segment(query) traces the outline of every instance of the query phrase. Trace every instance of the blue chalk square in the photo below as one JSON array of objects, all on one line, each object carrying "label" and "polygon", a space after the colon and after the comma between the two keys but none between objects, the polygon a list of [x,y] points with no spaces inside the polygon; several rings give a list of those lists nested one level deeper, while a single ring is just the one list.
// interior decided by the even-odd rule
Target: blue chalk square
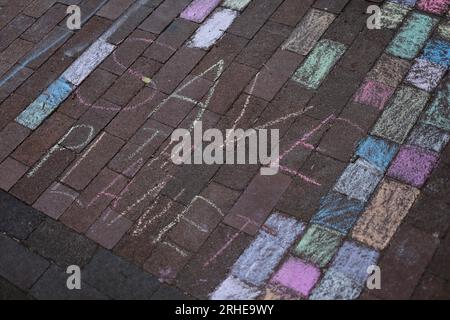
[{"label": "blue chalk square", "polygon": [[415,5],[417,1],[418,0],[389,0],[389,2],[393,2],[398,4],[405,5],[411,7],[415,6]]},{"label": "blue chalk square", "polygon": [[429,61],[433,63],[447,68],[450,62],[450,43],[446,41],[440,40],[430,40],[426,45],[423,51],[421,58]]},{"label": "blue chalk square", "polygon": [[383,139],[372,137],[374,136],[368,136],[361,141],[356,152],[356,155],[364,159],[381,170],[385,171],[398,151],[399,148],[397,144],[389,142]]},{"label": "blue chalk square", "polygon": [[364,207],[364,203],[355,199],[350,199],[343,195],[336,192],[332,192],[321,199],[320,209],[312,219],[312,222],[339,232],[345,235],[349,232],[357,220]]},{"label": "blue chalk square", "polygon": [[47,89],[16,118],[16,122],[32,130],[36,129],[41,123],[74,91],[74,86],[62,78],[59,78],[52,83]]}]

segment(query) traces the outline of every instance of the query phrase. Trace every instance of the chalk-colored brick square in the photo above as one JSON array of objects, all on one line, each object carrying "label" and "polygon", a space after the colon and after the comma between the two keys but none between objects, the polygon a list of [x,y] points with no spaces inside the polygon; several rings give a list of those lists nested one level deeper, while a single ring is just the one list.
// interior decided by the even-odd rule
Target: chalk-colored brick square
[{"label": "chalk-colored brick square", "polygon": [[417,0],[389,0],[389,1],[399,4],[407,6],[412,7],[416,4]]},{"label": "chalk-colored brick square", "polygon": [[403,146],[400,150],[388,171],[388,176],[395,178],[416,187],[421,187],[429,176],[436,165],[438,160],[438,154],[413,146]]},{"label": "chalk-colored brick square", "polygon": [[225,0],[222,5],[222,6],[235,10],[241,11],[252,1],[250,0]]},{"label": "chalk-colored brick square", "polygon": [[448,20],[444,21],[442,21],[437,30],[439,36],[446,40],[446,41],[450,41],[450,21]]},{"label": "chalk-colored brick square", "polygon": [[381,10],[382,10],[382,19],[381,17],[382,28],[391,29],[396,29],[401,23],[411,9],[410,7],[396,3],[387,1],[383,6]]},{"label": "chalk-colored brick square", "polygon": [[256,287],[250,286],[241,281],[235,277],[229,276],[226,280],[222,282],[218,288],[211,294],[211,300],[255,300],[260,294],[261,296],[261,291]]},{"label": "chalk-colored brick square", "polygon": [[331,191],[328,195],[324,196],[321,200],[319,211],[315,214],[311,221],[312,222],[337,231],[344,235],[346,235],[351,229],[361,213],[364,207],[364,203],[358,200],[351,199],[341,194]]},{"label": "chalk-colored brick square", "polygon": [[450,1],[448,0],[420,0],[418,3],[418,8],[427,12],[440,15],[440,14],[444,14],[448,8]]},{"label": "chalk-colored brick square", "polygon": [[270,276],[285,254],[303,230],[304,226],[296,220],[280,214],[275,214],[270,216],[268,220],[263,227],[257,237],[252,243],[249,248],[247,248],[234,265],[232,270],[232,274],[245,282],[258,286],[262,285]]},{"label": "chalk-colored brick square", "polygon": [[328,270],[320,282],[318,286],[314,289],[309,298],[309,300],[353,300],[357,298],[360,294],[363,288],[357,284],[349,278],[344,275],[333,270]]},{"label": "chalk-colored brick square", "polygon": [[425,114],[424,118],[424,122],[435,126],[450,132],[450,82],[447,81],[438,92],[436,96],[428,108]]},{"label": "chalk-colored brick square", "polygon": [[332,230],[313,224],[306,232],[293,252],[304,260],[312,263],[320,267],[324,267],[332,258],[341,242],[342,238],[342,234]]},{"label": "chalk-colored brick square", "polygon": [[401,28],[399,33],[395,37],[387,49],[387,53],[406,59],[412,59],[417,56],[423,46],[429,37],[434,27],[438,23],[438,19],[426,15],[415,12],[408,18]]},{"label": "chalk-colored brick square", "polygon": [[420,58],[427,60],[442,67],[447,68],[450,63],[450,43],[446,41],[440,40],[433,40],[428,42],[423,51],[423,53]]},{"label": "chalk-colored brick square", "polygon": [[407,76],[406,81],[418,88],[430,92],[436,88],[444,74],[445,74],[446,68],[431,62],[427,60],[421,59],[416,59],[416,60],[409,73]]},{"label": "chalk-colored brick square", "polygon": [[356,224],[353,231],[352,236],[355,239],[378,250],[384,249],[388,244],[399,226],[420,193],[419,189],[391,180],[386,180],[381,185],[374,197],[371,201],[369,206],[362,215]]},{"label": "chalk-colored brick square", "polygon": [[334,188],[334,190],[350,197],[350,198],[359,200],[365,202],[367,201],[382,178],[382,172],[365,160],[359,158],[355,163],[351,163],[346,169],[338,181]]},{"label": "chalk-colored brick square", "polygon": [[283,264],[271,280],[272,284],[284,287],[291,290],[298,295],[303,297],[307,297],[314,286],[318,280],[320,276],[320,270],[314,266],[306,263],[298,258],[291,257],[287,260]]},{"label": "chalk-colored brick square", "polygon": [[396,93],[375,125],[372,131],[372,134],[392,141],[400,144],[403,143],[411,129],[416,122],[420,114],[424,108],[429,97],[428,93],[415,88],[403,86]]},{"label": "chalk-colored brick square", "polygon": [[356,94],[354,101],[362,104],[376,108],[380,110],[384,108],[385,105],[394,92],[394,88],[392,88],[384,84],[371,80],[366,80],[362,85]]},{"label": "chalk-colored brick square", "polygon": [[424,124],[418,124],[412,131],[410,136],[407,141],[408,144],[420,147],[431,150],[435,152],[440,153],[449,141],[450,139],[450,134],[440,129],[430,125]]},{"label": "chalk-colored brick square", "polygon": [[398,150],[398,145],[394,143],[378,138],[372,136],[368,136],[361,141],[356,152],[356,155],[366,160],[373,165],[377,167],[380,171],[385,171],[391,162]]},{"label": "chalk-colored brick square", "polygon": [[320,41],[313,50],[300,68],[296,72],[293,77],[294,80],[310,89],[317,89],[328,74],[346,50],[346,46],[337,42],[325,39]]},{"label": "chalk-colored brick square", "polygon": [[410,68],[410,62],[402,59],[385,54],[383,54],[378,61],[373,69],[369,73],[367,77],[378,82],[383,83],[389,86],[394,88],[399,85]]}]

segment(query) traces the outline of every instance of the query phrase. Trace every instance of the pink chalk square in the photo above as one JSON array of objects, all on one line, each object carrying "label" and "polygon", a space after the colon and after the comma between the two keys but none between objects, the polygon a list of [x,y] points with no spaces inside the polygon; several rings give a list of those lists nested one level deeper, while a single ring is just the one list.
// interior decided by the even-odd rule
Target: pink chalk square
[{"label": "pink chalk square", "polygon": [[8,157],[8,158],[3,161],[0,165],[0,189],[7,191],[9,191],[20,178],[27,172],[29,168],[23,164],[19,162],[14,159]]},{"label": "pink chalk square", "polygon": [[388,171],[388,176],[392,177],[416,187],[422,187],[436,165],[438,161],[438,154],[417,147],[409,146],[403,146]]},{"label": "pink chalk square", "polygon": [[393,88],[382,83],[377,82],[372,80],[366,80],[362,85],[356,94],[354,100],[355,102],[382,110],[394,92],[394,88]]},{"label": "pink chalk square", "polygon": [[437,15],[443,14],[447,11],[450,3],[450,0],[421,0],[418,4],[418,8],[421,10],[435,14],[439,14]]},{"label": "pink chalk square", "polygon": [[48,216],[56,220],[64,213],[79,195],[78,193],[70,188],[59,183],[54,183],[43,193],[33,206],[36,209],[44,213]]},{"label": "pink chalk square", "polygon": [[303,297],[307,297],[314,286],[318,280],[320,276],[320,270],[313,265],[307,264],[298,258],[290,257],[281,267],[277,272],[272,278],[270,282],[275,285],[281,286],[292,290],[298,294]]},{"label": "pink chalk square", "polygon": [[202,23],[205,19],[219,4],[222,0],[195,0],[180,14],[181,18],[195,22]]}]

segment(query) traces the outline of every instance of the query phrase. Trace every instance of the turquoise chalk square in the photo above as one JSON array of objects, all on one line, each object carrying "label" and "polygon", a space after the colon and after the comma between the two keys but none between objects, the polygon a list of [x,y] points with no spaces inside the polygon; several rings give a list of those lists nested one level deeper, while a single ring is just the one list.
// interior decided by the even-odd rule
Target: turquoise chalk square
[{"label": "turquoise chalk square", "polygon": [[389,142],[383,139],[372,137],[374,136],[368,136],[361,141],[356,152],[356,155],[364,159],[381,170],[385,171],[398,151],[399,148],[397,144]]},{"label": "turquoise chalk square", "polygon": [[424,49],[421,58],[429,61],[433,63],[444,67],[448,67],[450,62],[450,43],[446,41],[438,40],[432,40],[427,43]]},{"label": "turquoise chalk square", "polygon": [[41,123],[74,91],[74,86],[68,82],[61,78],[59,78],[50,85],[44,93],[43,93],[32,103],[16,118],[16,122],[32,130],[36,129]]},{"label": "turquoise chalk square", "polygon": [[435,98],[427,109],[422,121],[427,124],[432,125],[447,131],[450,131],[450,83],[448,78],[445,83],[438,92]]},{"label": "turquoise chalk square", "polygon": [[347,235],[364,209],[364,202],[355,199],[351,199],[341,194],[332,191],[321,199],[320,209],[312,219],[311,223],[314,223],[339,232],[343,235]]}]

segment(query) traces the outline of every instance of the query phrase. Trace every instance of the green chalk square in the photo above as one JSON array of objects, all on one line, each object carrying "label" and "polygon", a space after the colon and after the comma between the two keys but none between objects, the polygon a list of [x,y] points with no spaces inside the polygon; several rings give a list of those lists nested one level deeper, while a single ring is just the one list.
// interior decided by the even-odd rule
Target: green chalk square
[{"label": "green chalk square", "polygon": [[405,59],[412,59],[416,57],[429,37],[433,29],[437,24],[439,20],[424,14],[417,13],[415,12],[409,17],[401,28],[399,32],[392,41],[387,49],[387,53]]},{"label": "green chalk square", "polygon": [[293,80],[310,89],[317,89],[336,63],[346,51],[346,46],[338,42],[337,42],[326,39],[319,41],[304,63],[296,72],[293,77]]},{"label": "green chalk square", "polygon": [[312,224],[294,250],[294,254],[315,264],[320,267],[324,267],[332,258],[340,245],[343,236],[338,232],[325,228],[318,225]]},{"label": "green chalk square", "polygon": [[392,2],[386,2],[382,8],[382,15],[381,19],[383,28],[392,29],[396,29],[401,23],[405,17],[412,8],[405,6]]}]

